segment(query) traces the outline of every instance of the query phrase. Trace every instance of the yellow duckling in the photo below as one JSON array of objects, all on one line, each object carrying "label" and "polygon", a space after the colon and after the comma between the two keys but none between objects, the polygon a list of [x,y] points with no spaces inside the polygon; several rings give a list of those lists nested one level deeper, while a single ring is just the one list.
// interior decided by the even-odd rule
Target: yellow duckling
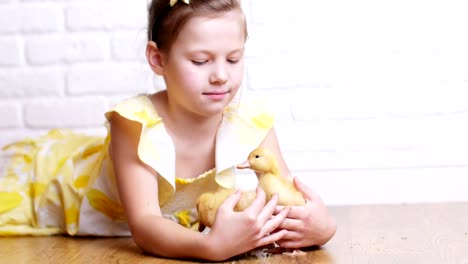
[{"label": "yellow duckling", "polygon": [[291,179],[288,179],[280,175],[276,158],[270,149],[259,147],[250,153],[247,161],[237,166],[238,169],[242,169],[249,168],[255,171],[257,175],[260,187],[265,191],[267,199],[268,201],[276,192],[278,195],[278,205],[289,206],[305,205],[305,200],[301,192],[297,191]]},{"label": "yellow duckling", "polygon": [[[217,211],[219,207],[226,199],[229,195],[233,194],[237,190],[219,187],[218,191],[204,193],[198,198],[196,206],[197,208],[199,219],[199,224],[198,229],[201,233],[206,227],[211,227],[214,223]],[[249,207],[255,198],[256,194],[255,190],[250,192],[242,192],[242,195],[239,201],[233,209],[237,212],[242,211]]]},{"label": "yellow duckling", "polygon": [[[305,200],[300,192],[296,190],[292,181],[285,178],[280,175],[276,158],[272,152],[266,148],[258,148],[250,153],[247,161],[237,166],[238,169],[244,169],[249,168],[256,171],[260,187],[265,191],[267,203],[275,193],[278,193],[278,205],[288,206],[301,205],[305,205]],[[207,227],[212,227],[215,219],[218,208],[229,195],[233,194],[236,190],[232,189],[228,189],[220,187],[217,191],[204,193],[198,198],[196,207],[198,212],[199,220],[199,231],[203,231]],[[243,211],[251,205],[256,196],[256,191],[243,192],[240,200],[235,207],[233,211]]]}]

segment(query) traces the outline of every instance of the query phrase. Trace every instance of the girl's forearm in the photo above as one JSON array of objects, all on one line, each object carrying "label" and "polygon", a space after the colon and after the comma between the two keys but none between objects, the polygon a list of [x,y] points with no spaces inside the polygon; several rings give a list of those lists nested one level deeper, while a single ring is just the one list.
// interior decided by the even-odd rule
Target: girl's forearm
[{"label": "girl's forearm", "polygon": [[186,228],[168,219],[154,215],[152,216],[147,216],[137,220],[131,226],[132,236],[136,244],[144,251],[148,253],[170,258],[195,258],[209,260],[217,260],[216,254],[208,240],[208,236],[203,234]]}]

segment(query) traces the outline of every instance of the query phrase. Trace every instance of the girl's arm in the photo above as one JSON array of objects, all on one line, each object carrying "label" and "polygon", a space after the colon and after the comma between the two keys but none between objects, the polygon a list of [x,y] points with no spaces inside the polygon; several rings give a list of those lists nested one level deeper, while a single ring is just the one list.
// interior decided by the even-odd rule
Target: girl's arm
[{"label": "girl's arm", "polygon": [[287,232],[273,232],[283,221],[289,212],[288,208],[273,216],[275,210],[277,198],[273,199],[265,206],[264,193],[259,191],[257,198],[250,208],[242,212],[234,212],[233,208],[241,196],[237,193],[230,196],[220,208],[214,226],[208,235],[193,231],[163,217],[159,207],[157,173],[138,158],[137,150],[141,129],[140,124],[126,119],[117,114],[113,114],[111,120],[111,137],[110,152],[113,162],[120,198],[124,208],[131,233],[136,244],[146,252],[161,256],[175,258],[195,258],[211,260],[223,260],[257,247],[269,244],[282,238]]},{"label": "girl's arm", "polygon": [[[337,226],[334,218],[329,213],[320,196],[307,186],[296,178],[294,178],[294,183],[296,187],[304,196],[307,200],[307,204],[303,206],[293,206],[287,218],[280,226],[280,228],[289,232],[284,236],[282,240],[277,241],[278,245],[287,248],[297,248],[318,245],[322,245],[328,242],[335,234]],[[272,128],[261,145],[272,150],[276,156],[280,170],[281,175],[288,177],[290,172],[281,152],[280,148],[274,128]],[[278,206],[276,213],[281,212],[284,207]]]},{"label": "girl's arm", "polygon": [[157,175],[153,169],[141,162],[137,153],[138,143],[140,139],[141,127],[139,123],[128,120],[115,113],[114,113],[111,119],[111,133],[110,154],[112,158],[119,194],[126,213],[128,224],[134,240],[137,245],[145,251],[151,253],[163,256],[174,256],[183,257],[184,255],[194,257],[205,257],[197,253],[207,252],[202,247],[202,235],[194,232],[188,232],[176,223],[162,217],[159,205]]}]

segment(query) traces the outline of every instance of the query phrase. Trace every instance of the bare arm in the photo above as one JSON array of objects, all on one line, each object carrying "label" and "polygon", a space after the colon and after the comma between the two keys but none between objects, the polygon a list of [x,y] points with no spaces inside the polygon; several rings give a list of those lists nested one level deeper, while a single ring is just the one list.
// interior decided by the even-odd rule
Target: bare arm
[{"label": "bare arm", "polygon": [[185,228],[170,220],[163,218],[160,209],[158,197],[158,188],[157,175],[155,171],[140,160],[137,153],[137,149],[141,131],[140,124],[126,119],[117,114],[113,114],[111,121],[111,143],[110,152],[112,157],[120,198],[124,207],[132,236],[136,244],[145,251],[154,254],[167,257],[195,257],[207,259],[209,256],[204,255],[208,252],[203,246],[203,235]]},{"label": "bare arm", "polygon": [[158,197],[158,190],[157,173],[138,158],[137,150],[141,129],[139,124],[114,114],[111,120],[111,141],[110,152],[112,157],[120,198],[124,207],[132,236],[136,244],[146,252],[157,255],[172,258],[195,258],[219,261],[245,252],[254,248],[272,243],[284,237],[287,231],[272,233],[283,221],[289,212],[289,207],[273,216],[276,206],[277,198],[273,199],[265,206],[264,192],[260,191],[254,203],[245,212],[234,212],[233,208],[240,198],[239,194],[231,195],[221,206],[212,229],[208,235],[193,231],[162,217]]}]

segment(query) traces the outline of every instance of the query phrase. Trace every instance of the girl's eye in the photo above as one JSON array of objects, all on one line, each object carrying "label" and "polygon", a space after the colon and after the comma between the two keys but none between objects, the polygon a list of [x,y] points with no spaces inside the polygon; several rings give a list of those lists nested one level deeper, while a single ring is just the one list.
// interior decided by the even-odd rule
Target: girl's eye
[{"label": "girl's eye", "polygon": [[198,65],[199,66],[204,64],[208,61],[204,60],[191,60],[194,65]]},{"label": "girl's eye", "polygon": [[232,64],[235,64],[239,62],[239,60],[237,59],[228,59],[227,61]]}]

